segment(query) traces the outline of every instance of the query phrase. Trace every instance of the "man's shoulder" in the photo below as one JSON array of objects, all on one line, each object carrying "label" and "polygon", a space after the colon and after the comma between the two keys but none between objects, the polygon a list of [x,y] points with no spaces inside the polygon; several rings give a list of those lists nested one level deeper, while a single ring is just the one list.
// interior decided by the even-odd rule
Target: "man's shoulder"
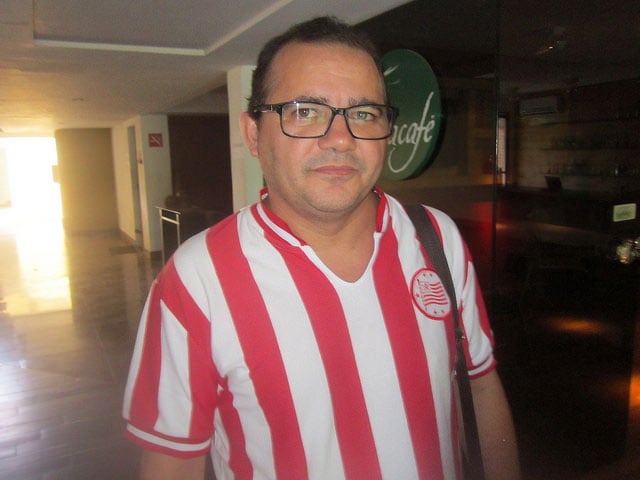
[{"label": "man's shoulder", "polygon": [[391,216],[401,216],[410,221],[409,217],[406,211],[407,206],[412,205],[418,205],[425,209],[438,226],[437,227],[458,230],[454,221],[446,212],[433,206],[419,202],[414,203],[408,202],[404,202],[391,195],[381,192],[386,199],[386,202],[389,207],[389,212]]},{"label": "man's shoulder", "polygon": [[212,249],[225,249],[237,234],[239,226],[239,216],[242,211],[233,213],[225,217],[184,241],[179,247],[175,253],[176,256],[186,256],[201,255]]}]

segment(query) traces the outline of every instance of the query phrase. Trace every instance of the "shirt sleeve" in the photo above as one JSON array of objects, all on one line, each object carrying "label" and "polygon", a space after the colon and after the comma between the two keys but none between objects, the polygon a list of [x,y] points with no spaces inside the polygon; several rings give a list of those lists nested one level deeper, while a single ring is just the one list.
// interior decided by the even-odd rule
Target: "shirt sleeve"
[{"label": "shirt sleeve", "polygon": [[213,433],[213,417],[217,400],[218,375],[212,361],[210,323],[193,299],[181,279],[172,258],[153,284],[142,313],[125,393],[123,413],[127,422],[126,435],[135,442],[146,448],[185,458],[201,455],[209,450]]},{"label": "shirt sleeve", "polygon": [[430,208],[429,210],[436,221],[441,235],[446,257],[451,271],[461,320],[465,338],[464,343],[467,367],[471,378],[476,378],[490,372],[497,365],[493,354],[494,340],[484,300],[470,252],[455,223],[449,216],[438,210]]}]

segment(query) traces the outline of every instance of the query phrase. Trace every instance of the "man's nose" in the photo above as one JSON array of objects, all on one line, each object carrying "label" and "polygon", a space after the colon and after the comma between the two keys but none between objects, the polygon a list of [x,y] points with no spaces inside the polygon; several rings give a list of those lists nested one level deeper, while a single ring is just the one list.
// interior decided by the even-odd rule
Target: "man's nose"
[{"label": "man's nose", "polygon": [[336,114],[333,119],[325,136],[321,137],[319,140],[319,144],[321,148],[334,148],[340,150],[347,150],[352,148],[355,144],[355,139],[352,135],[348,127],[346,117],[342,114]]}]

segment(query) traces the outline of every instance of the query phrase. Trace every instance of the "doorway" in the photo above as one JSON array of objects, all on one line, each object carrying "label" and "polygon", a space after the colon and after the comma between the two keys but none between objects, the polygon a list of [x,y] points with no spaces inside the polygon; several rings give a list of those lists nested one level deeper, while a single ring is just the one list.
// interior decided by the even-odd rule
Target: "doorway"
[{"label": "doorway", "polygon": [[0,139],[0,173],[4,178],[3,199],[0,211],[0,311],[9,311],[15,315],[52,311],[68,310],[71,305],[64,231],[62,223],[62,213],[60,189],[57,176],[57,157],[55,140],[50,137]]},{"label": "doorway", "polygon": [[128,149],[130,173],[131,180],[132,194],[133,213],[135,233],[135,246],[141,249],[143,245],[142,222],[140,191],[137,158],[137,151],[136,132],[134,126],[129,126],[127,130],[128,142]]}]

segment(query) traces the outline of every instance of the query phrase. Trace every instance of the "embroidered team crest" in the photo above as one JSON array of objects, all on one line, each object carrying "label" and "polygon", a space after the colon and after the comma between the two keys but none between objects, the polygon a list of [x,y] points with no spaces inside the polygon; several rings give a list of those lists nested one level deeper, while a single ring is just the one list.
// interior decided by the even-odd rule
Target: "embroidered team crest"
[{"label": "embroidered team crest", "polygon": [[413,300],[416,306],[427,316],[433,319],[442,320],[450,313],[451,307],[451,303],[441,280],[437,273],[433,270],[426,268],[422,268],[414,275],[411,286]]}]

